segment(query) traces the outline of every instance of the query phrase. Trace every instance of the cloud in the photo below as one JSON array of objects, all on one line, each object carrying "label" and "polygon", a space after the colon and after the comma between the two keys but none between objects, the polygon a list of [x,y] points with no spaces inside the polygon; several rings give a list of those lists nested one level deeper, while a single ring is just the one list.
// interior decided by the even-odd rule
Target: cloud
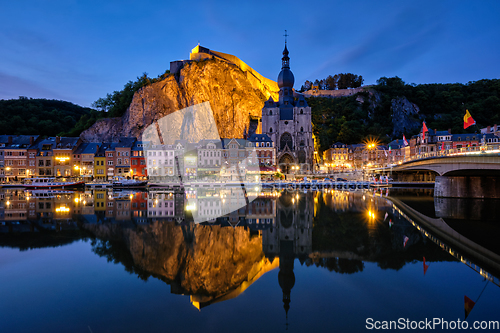
[{"label": "cloud", "polygon": [[62,96],[34,82],[18,77],[10,75],[0,72],[0,99],[13,99],[22,96],[40,98],[62,99]]},{"label": "cloud", "polygon": [[367,34],[356,44],[333,57],[327,59],[313,70],[313,78],[330,71],[334,68],[349,71],[349,68],[363,68],[366,72],[361,74],[375,73],[382,75],[393,73],[410,64],[417,58],[428,52],[433,51],[444,36],[446,29],[445,22],[446,18],[445,9],[428,11],[410,6],[392,13],[386,21],[381,23],[377,26],[369,28],[365,27]]}]

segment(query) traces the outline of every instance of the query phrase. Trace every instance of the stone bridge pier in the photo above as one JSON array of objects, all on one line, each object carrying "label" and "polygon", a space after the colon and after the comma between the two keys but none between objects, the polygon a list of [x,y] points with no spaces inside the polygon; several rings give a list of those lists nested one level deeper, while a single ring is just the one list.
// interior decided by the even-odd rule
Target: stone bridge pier
[{"label": "stone bridge pier", "polygon": [[436,176],[435,183],[434,196],[437,197],[462,198],[500,198],[500,176],[466,176]]}]

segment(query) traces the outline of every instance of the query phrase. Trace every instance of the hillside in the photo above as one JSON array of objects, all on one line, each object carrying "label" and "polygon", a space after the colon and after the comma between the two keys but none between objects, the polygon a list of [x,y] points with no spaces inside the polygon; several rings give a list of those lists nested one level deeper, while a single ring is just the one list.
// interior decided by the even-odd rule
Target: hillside
[{"label": "hillside", "polygon": [[42,135],[55,136],[71,130],[73,135],[77,136],[79,135],[77,123],[81,120],[81,127],[90,126],[98,117],[97,112],[92,109],[82,107],[66,101],[41,99],[35,99],[24,97],[18,99],[4,100],[0,100],[0,134],[27,135]]},{"label": "hillside", "polygon": [[[480,128],[495,124],[500,124],[500,80],[483,80],[461,84],[429,84],[415,85],[405,84],[399,77],[378,79],[378,84],[365,89],[351,96],[338,98],[312,97],[307,98],[308,103],[312,107],[313,129],[315,135],[319,140],[321,151],[328,149],[331,144],[338,141],[348,144],[359,143],[369,136],[375,137],[382,142],[388,142],[394,139],[402,138],[403,133],[408,138],[420,131],[424,120],[429,128],[443,130],[451,129],[453,133],[475,132]],[[462,125],[466,107],[478,124],[465,130]]]}]

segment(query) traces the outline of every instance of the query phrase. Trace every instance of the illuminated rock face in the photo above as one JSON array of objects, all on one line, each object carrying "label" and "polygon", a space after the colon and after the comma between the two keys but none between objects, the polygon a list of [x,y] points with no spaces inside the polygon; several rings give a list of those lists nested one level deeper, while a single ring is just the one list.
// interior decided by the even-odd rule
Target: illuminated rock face
[{"label": "illuminated rock face", "polygon": [[258,269],[265,269],[263,262],[267,262],[264,256],[261,237],[251,237],[249,230],[242,227],[232,228],[228,227],[196,225],[191,227],[175,225],[174,223],[160,223],[156,222],[149,225],[139,226],[134,229],[123,229],[117,224],[85,224],[84,228],[92,232],[101,239],[111,239],[124,241],[132,257],[134,268],[143,270],[170,283],[176,284],[176,293],[205,295],[209,297],[205,300],[215,299],[239,287],[243,283],[259,273]]},{"label": "illuminated rock face", "polygon": [[242,138],[244,130],[249,127],[250,115],[259,119],[264,102],[270,96],[277,99],[278,86],[270,87],[269,83],[264,84],[249,73],[243,71],[235,65],[216,59],[197,62],[186,63],[180,71],[178,80],[172,75],[161,81],[144,87],[135,93],[131,105],[122,118],[105,119],[98,122],[81,134],[83,141],[103,141],[112,140],[122,136],[130,136],[139,137],[147,126],[164,116],[186,107],[209,101],[218,127],[220,136],[227,137]]}]

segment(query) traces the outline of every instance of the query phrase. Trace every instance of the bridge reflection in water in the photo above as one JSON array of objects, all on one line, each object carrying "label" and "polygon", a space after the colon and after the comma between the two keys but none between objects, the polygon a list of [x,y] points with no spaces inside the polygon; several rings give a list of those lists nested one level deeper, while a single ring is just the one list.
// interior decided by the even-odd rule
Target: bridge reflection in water
[{"label": "bridge reflection in water", "polygon": [[[33,248],[66,244],[78,239],[92,238],[92,251],[112,261],[121,263],[129,271],[144,279],[154,277],[167,283],[174,294],[189,295],[192,303],[198,309],[236,297],[270,270],[278,269],[278,283],[282,290],[284,311],[288,314],[292,301],[292,290],[295,284],[294,266],[297,261],[302,265],[323,267],[333,272],[351,274],[363,271],[365,262],[376,262],[381,268],[398,269],[409,263],[426,258],[427,262],[459,260],[499,286],[500,258],[489,246],[483,246],[452,229],[443,220],[424,215],[388,192],[359,191],[355,192],[331,190],[309,192],[297,191],[261,192],[253,202],[236,210],[230,210],[242,198],[224,190],[220,191],[198,189],[183,194],[172,192],[151,191],[115,192],[104,190],[82,192],[60,191],[43,192],[4,190],[0,193],[0,245],[23,248]],[[445,200],[434,202],[438,216],[444,212]],[[193,224],[193,214],[207,221]],[[439,246],[423,242],[427,238]],[[456,220],[461,217],[454,213],[452,217]]]},{"label": "bridge reflection in water", "polygon": [[[391,198],[387,200],[392,202],[393,208],[399,216],[409,222],[426,237],[432,241],[455,258],[468,266],[485,278],[500,287],[500,281],[498,277],[500,274],[500,255],[491,251],[483,246],[474,242],[453,229],[441,218],[435,219],[422,214],[395,198]],[[437,199],[436,211],[440,213],[440,203],[446,200],[441,199]],[[447,199],[448,203],[452,200],[454,201],[458,199]]]}]

